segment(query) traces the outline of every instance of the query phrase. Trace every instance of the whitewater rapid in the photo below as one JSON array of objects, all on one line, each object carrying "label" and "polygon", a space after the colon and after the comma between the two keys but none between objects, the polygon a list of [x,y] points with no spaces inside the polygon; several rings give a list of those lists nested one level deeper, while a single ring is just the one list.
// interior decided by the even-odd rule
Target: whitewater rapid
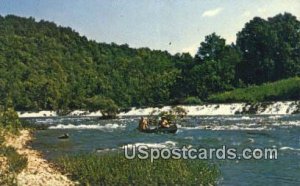
[{"label": "whitewater rapid", "polygon": [[[187,111],[187,116],[201,116],[232,115],[248,113],[251,111],[251,114],[264,115],[281,115],[292,114],[300,110],[300,101],[286,101],[284,102],[260,103],[253,105],[242,103],[220,104],[211,104],[190,106],[186,106],[178,105],[183,108]],[[169,106],[165,106],[161,108],[156,107],[142,108],[138,108],[132,107],[128,112],[122,112],[118,114],[119,117],[130,116],[146,116],[152,113],[157,114],[163,111],[168,111],[173,107]],[[19,117],[23,118],[36,117],[56,117],[59,115],[54,111],[42,111],[38,112],[18,112]],[[94,112],[90,112],[82,110],[76,110],[72,112],[67,116],[78,116],[97,117],[101,117],[101,111]]]}]

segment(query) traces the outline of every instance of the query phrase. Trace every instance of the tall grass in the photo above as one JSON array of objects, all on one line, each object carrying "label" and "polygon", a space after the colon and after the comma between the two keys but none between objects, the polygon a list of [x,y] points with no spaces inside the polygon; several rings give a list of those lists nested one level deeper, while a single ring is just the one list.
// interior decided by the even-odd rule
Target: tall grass
[{"label": "tall grass", "polygon": [[26,169],[27,163],[27,158],[23,155],[18,154],[14,148],[12,147],[7,147],[1,146],[0,149],[0,155],[5,156],[7,160],[8,166],[8,171],[10,172],[17,173],[21,172],[25,167]]},{"label": "tall grass", "polygon": [[272,101],[276,101],[293,100],[300,99],[300,78],[298,77],[294,77],[296,78],[291,78],[271,83],[267,83],[259,86],[251,86],[247,88],[245,88],[235,89],[235,90],[222,93],[211,95],[208,99],[209,102],[225,103],[226,102],[253,102]]},{"label": "tall grass", "polygon": [[3,166],[0,175],[0,185],[17,185],[16,180],[16,174],[20,173],[23,169],[27,167],[27,158],[23,155],[18,154],[16,150],[12,147],[8,147],[3,145],[4,140],[3,131],[2,132],[0,128],[0,157],[5,158],[6,161],[5,162],[6,165],[0,165],[0,167]]},{"label": "tall grass", "polygon": [[8,108],[6,109],[0,108],[0,157],[4,163],[4,164],[0,165],[0,185],[17,185],[16,179],[16,175],[22,171],[23,169],[27,167],[28,160],[24,155],[20,155],[16,150],[15,148],[8,146],[4,145],[6,135],[19,135],[19,131],[21,128],[21,123],[17,114],[13,108]]},{"label": "tall grass", "polygon": [[68,156],[60,158],[57,162],[63,169],[65,171],[72,174],[74,180],[78,181],[84,185],[163,185],[173,185],[177,184],[182,185],[215,185],[220,172],[215,166],[211,165],[206,162],[198,160],[165,160],[161,159],[157,160],[152,163],[148,160],[142,160],[138,159],[128,160],[120,154],[107,154],[103,155],[91,154],[86,155]]}]

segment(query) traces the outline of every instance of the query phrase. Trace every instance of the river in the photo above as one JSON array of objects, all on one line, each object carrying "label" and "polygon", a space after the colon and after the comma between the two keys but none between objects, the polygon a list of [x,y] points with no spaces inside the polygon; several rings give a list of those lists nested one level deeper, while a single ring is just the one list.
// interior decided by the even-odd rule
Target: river
[{"label": "river", "polygon": [[[221,172],[221,176],[219,185],[300,185],[300,115],[271,115],[267,116],[253,115],[235,115],[231,116],[192,116],[188,117],[182,121],[176,134],[147,134],[138,132],[136,129],[139,117],[126,117],[115,120],[98,120],[93,117],[67,117],[35,118],[29,119],[39,125],[50,125],[49,129],[45,130],[39,130],[35,132],[35,139],[32,144],[33,148],[42,151],[49,160],[54,159],[64,154],[74,155],[80,153],[97,152],[99,153],[113,151],[120,149],[126,144],[147,145],[153,147],[166,147],[170,148],[186,146],[196,148],[218,148],[224,146],[231,148],[235,148],[240,152],[245,148],[271,148],[279,150],[277,160],[247,160],[243,159],[239,160],[210,160],[218,166]],[[69,133],[70,138],[66,140],[60,140],[56,137],[64,133]]]}]

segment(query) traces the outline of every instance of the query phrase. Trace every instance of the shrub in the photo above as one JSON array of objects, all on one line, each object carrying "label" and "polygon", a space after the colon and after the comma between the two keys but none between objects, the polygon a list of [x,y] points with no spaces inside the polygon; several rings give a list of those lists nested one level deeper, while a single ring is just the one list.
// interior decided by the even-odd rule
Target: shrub
[{"label": "shrub", "polygon": [[198,97],[187,97],[186,99],[182,101],[182,104],[187,105],[199,105],[203,103]]},{"label": "shrub", "polygon": [[89,110],[92,111],[96,111],[100,110],[102,115],[102,118],[106,119],[106,118],[110,119],[111,118],[116,118],[117,112],[118,114],[118,109],[119,109],[115,102],[112,99],[100,96],[95,96],[86,100],[86,105],[87,105]]},{"label": "shrub", "polygon": [[8,131],[13,133],[16,134],[18,133],[20,128],[21,128],[21,123],[18,116],[17,112],[12,108],[8,108],[4,110],[0,110],[0,128],[2,128],[8,130]]}]

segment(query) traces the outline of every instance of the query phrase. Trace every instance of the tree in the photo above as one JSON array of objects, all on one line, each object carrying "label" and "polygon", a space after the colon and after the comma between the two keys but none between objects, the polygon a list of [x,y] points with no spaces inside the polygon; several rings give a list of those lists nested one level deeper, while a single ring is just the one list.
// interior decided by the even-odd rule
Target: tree
[{"label": "tree", "polygon": [[295,76],[300,74],[300,65],[299,61],[300,41],[300,23],[296,18],[296,17],[288,13],[280,14],[266,20],[256,17],[245,25],[241,32],[237,33],[237,45],[241,52],[243,60],[238,67],[238,77],[243,80],[247,84],[260,84],[265,82],[278,80],[284,78]]},{"label": "tree", "polygon": [[189,78],[191,69],[192,69],[195,64],[194,63],[194,58],[188,53],[184,53],[180,54],[178,53],[176,54],[175,55],[175,67],[180,70],[178,76],[176,76],[176,83],[172,86],[171,91],[171,99],[175,100],[176,102],[176,99],[183,99],[191,95],[195,95],[194,94],[191,88],[192,86],[191,82]]},{"label": "tree", "polygon": [[87,109],[90,111],[99,111],[100,109],[102,116],[102,118],[106,119],[115,118],[117,114],[118,110],[118,107],[113,100],[100,96],[95,96],[86,100]]},{"label": "tree", "polygon": [[213,60],[217,61],[222,59],[220,58],[222,58],[224,54],[224,50],[226,46],[226,41],[215,33],[213,33],[205,37],[205,41],[200,43],[200,46],[197,53],[195,57],[197,62],[203,62]]},{"label": "tree", "polygon": [[219,36],[214,33],[205,37],[205,41],[201,43],[197,53],[195,57],[195,66],[191,69],[190,74],[190,80],[188,81],[193,82],[192,87],[196,95],[203,99],[203,98],[207,98],[208,95],[212,93],[219,92],[232,89],[234,87],[236,78],[235,75],[236,66],[240,60],[240,56],[239,52],[234,45],[226,45],[225,40]]},{"label": "tree", "polygon": [[109,99],[114,100],[115,104],[122,107],[155,105],[168,103],[172,96],[172,88],[176,82],[180,73],[180,69],[175,64],[176,58],[165,51],[153,50],[146,48],[135,49],[131,48],[126,44],[122,45],[99,43],[89,40],[85,37],[80,35],[70,28],[58,26],[54,23],[42,20],[38,22],[31,18],[24,18],[10,15],[0,18],[0,95],[1,101],[7,99],[9,94],[12,98],[14,105],[17,110],[41,110],[45,109],[58,110],[64,113],[70,110],[86,108],[85,100],[97,96],[101,96]]}]

